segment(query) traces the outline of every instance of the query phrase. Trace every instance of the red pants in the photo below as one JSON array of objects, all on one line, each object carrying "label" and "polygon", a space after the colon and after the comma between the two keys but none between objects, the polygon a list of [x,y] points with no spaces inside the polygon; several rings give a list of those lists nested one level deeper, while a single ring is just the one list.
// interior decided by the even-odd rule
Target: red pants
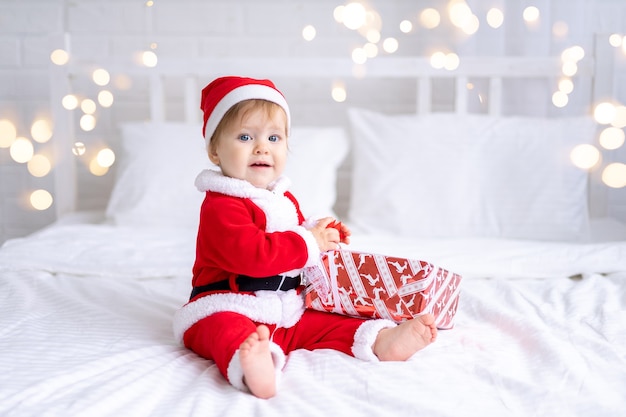
[{"label": "red pants", "polygon": [[[356,330],[363,324],[364,320],[335,314],[309,310],[305,310],[297,324],[289,328],[278,328],[274,325],[268,325],[272,341],[282,348],[285,355],[296,349],[333,349],[354,356],[352,350]],[[259,323],[254,322],[246,316],[232,312],[218,312],[200,320],[187,330],[184,335],[184,345],[204,358],[214,360],[223,376],[228,380],[228,367],[235,353],[246,338],[255,331]]]}]

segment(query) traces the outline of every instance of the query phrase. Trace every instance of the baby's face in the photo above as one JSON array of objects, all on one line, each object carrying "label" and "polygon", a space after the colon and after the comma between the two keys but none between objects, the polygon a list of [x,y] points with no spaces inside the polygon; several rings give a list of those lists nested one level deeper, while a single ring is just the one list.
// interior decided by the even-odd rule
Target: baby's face
[{"label": "baby's face", "polygon": [[245,180],[257,187],[265,189],[283,173],[285,166],[288,151],[286,125],[286,114],[282,111],[277,111],[270,117],[260,109],[253,109],[245,114],[240,123],[233,123],[223,131],[209,155],[212,162],[219,165],[224,175],[235,178]]}]

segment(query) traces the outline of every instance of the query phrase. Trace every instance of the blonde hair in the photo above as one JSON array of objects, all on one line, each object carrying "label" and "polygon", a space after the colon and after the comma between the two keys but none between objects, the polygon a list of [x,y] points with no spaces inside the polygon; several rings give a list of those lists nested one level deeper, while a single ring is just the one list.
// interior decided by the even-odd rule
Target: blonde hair
[{"label": "blonde hair", "polygon": [[[210,139],[207,150],[209,150],[216,145],[218,139],[224,131],[228,129],[233,123],[240,122],[245,118],[247,114],[253,111],[259,110],[264,112],[267,118],[273,119],[280,110],[287,120],[286,114],[283,108],[279,105],[273,102],[261,99],[248,99],[237,103],[228,110],[218,124],[213,134]],[[285,131],[289,137],[287,121],[285,126]]]}]

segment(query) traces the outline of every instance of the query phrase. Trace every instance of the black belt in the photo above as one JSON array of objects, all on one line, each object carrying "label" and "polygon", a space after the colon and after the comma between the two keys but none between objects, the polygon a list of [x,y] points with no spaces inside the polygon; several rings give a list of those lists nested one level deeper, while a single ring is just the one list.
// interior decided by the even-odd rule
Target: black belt
[{"label": "black belt", "polygon": [[[300,285],[301,281],[300,275],[293,277],[278,275],[266,277],[252,277],[243,275],[239,275],[235,280],[239,291],[248,292],[252,292],[262,290],[279,291],[277,290],[286,291],[294,289]],[[191,299],[205,292],[214,291],[227,291],[231,290],[228,279],[201,286],[194,287],[191,293],[190,299]]]}]

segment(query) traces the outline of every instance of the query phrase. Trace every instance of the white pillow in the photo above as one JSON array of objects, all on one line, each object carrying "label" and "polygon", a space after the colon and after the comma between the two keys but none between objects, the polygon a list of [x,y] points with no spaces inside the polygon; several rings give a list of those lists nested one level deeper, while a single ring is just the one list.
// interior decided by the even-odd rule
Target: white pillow
[{"label": "white pillow", "polygon": [[586,238],[589,232],[587,200],[587,173],[573,166],[568,155],[575,145],[593,141],[595,123],[587,117],[558,119],[444,114],[388,116],[364,110],[350,109],[349,116],[353,140],[353,179],[349,220],[355,230],[415,237],[499,237],[544,240],[574,240]]},{"label": "white pillow", "polygon": [[[118,162],[116,179],[106,212],[108,218],[121,225],[142,226],[197,227],[199,210],[204,195],[195,188],[194,181],[199,172],[206,168],[218,169],[208,159],[206,152],[200,124],[138,122],[121,125],[122,144]],[[347,152],[348,140],[342,128],[294,128],[289,141],[291,152],[285,174],[293,181],[292,191],[298,199],[305,215],[330,215],[335,201],[336,171]]]}]

